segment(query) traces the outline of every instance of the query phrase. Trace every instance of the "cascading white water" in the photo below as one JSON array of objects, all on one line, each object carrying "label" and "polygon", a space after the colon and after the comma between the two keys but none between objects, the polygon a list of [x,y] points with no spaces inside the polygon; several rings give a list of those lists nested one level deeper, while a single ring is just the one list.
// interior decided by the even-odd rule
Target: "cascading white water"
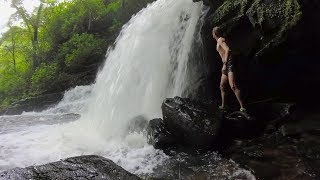
[{"label": "cascading white water", "polygon": [[83,115],[83,119],[88,122],[90,127],[98,131],[106,138],[117,138],[122,136],[125,132],[127,123],[137,116],[145,116],[146,119],[161,117],[161,104],[166,97],[181,96],[183,92],[188,85],[187,67],[191,48],[197,23],[201,14],[201,4],[192,2],[192,0],[158,0],[136,15],[130,21],[123,29],[117,40],[114,48],[107,53],[106,60],[104,67],[98,75],[96,83],[93,88],[93,99],[89,106],[89,112]]},{"label": "cascading white water", "polygon": [[[198,21],[201,14],[202,3],[194,3],[190,0],[158,0],[141,11],[124,26],[116,42],[115,47],[108,51],[104,68],[100,71],[93,87],[85,87],[77,88],[65,94],[64,100],[55,107],[40,114],[37,120],[37,124],[18,122],[20,128],[13,128],[15,117],[4,117],[4,128],[9,127],[7,131],[0,131],[0,171],[17,166],[21,167],[49,162],[72,156],[87,154],[97,154],[109,158],[129,171],[136,173],[143,173],[152,172],[153,168],[168,157],[160,151],[147,144],[146,139],[141,132],[128,134],[126,130],[129,122],[139,116],[144,116],[147,120],[156,117],[161,117],[161,104],[165,98],[183,94],[189,84],[188,68],[188,61]],[[81,120],[73,122],[68,121],[64,124],[56,124],[52,120],[52,114],[56,114],[58,119],[62,113],[76,113],[81,111]],[[27,113],[19,118],[32,118],[33,113]]]},{"label": "cascading white water", "polygon": [[[99,72],[95,85],[78,87],[65,93],[64,99],[55,107],[39,113],[32,112],[17,116],[0,116],[0,171],[15,167],[22,167],[47,163],[68,157],[89,154],[101,155],[110,159],[130,172],[141,175],[151,173],[159,165],[171,159],[161,151],[155,149],[147,143],[143,133],[135,132],[127,133],[127,126],[135,119],[144,117],[146,120],[161,116],[161,104],[166,97],[182,96],[194,91],[199,85],[199,76],[202,68],[190,61],[194,56],[195,44],[201,43],[199,29],[202,23],[199,19],[202,12],[202,3],[194,3],[190,0],[158,0],[133,17],[124,27],[117,40],[114,48],[108,51],[104,68]],[[255,179],[250,172],[244,171],[238,167],[230,169],[222,164],[218,171],[228,179],[240,176]],[[76,121],[77,117],[72,113],[81,113],[81,119]],[[212,160],[218,157],[211,155]],[[209,163],[208,168],[213,167]]]},{"label": "cascading white water", "polygon": [[24,112],[23,115],[37,115],[37,116],[41,115],[45,115],[52,114],[50,115],[59,114],[65,114],[70,113],[83,114],[87,112],[88,106],[88,102],[91,97],[92,85],[89,85],[85,86],[78,86],[72,89],[65,92],[63,98],[58,104],[51,108],[49,108],[41,112]]}]

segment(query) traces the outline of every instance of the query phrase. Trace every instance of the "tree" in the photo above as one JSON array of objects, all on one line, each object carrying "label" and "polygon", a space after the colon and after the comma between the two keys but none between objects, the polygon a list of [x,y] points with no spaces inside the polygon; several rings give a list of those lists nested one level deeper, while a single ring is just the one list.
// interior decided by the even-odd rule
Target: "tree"
[{"label": "tree", "polygon": [[122,1],[121,5],[123,9],[125,6],[125,0],[122,0]]},{"label": "tree", "polygon": [[14,68],[14,72],[16,72],[16,42],[15,38],[16,34],[17,33],[16,28],[10,27],[10,31],[8,31],[4,34],[3,34],[2,38],[2,42],[1,44],[5,42],[4,38],[5,39],[9,39],[9,43],[5,43],[5,45],[3,46],[7,51],[8,52],[12,54],[12,63]]},{"label": "tree", "polygon": [[[22,50],[23,51],[28,50],[24,48],[25,46],[25,40],[24,35],[26,32],[25,30],[20,27],[16,26],[11,26],[9,30],[3,34],[0,40],[0,46],[4,52],[3,53],[3,59],[0,59],[0,60],[2,63],[2,65],[4,61],[9,61],[10,66],[13,65],[13,68],[14,72],[17,72],[17,58],[23,54]],[[11,54],[11,57],[7,57],[6,54],[9,54],[7,53]]]},{"label": "tree", "polygon": [[41,22],[41,14],[44,6],[45,0],[40,0],[40,4],[38,8],[36,9],[35,13],[29,14],[26,10],[22,5],[22,0],[11,0],[11,5],[15,10],[16,8],[16,13],[12,15],[11,20],[11,21],[15,19],[20,18],[22,19],[29,32],[31,36],[31,41],[33,49],[32,53],[32,57],[33,65],[34,68],[40,65],[40,60],[38,56],[39,47],[38,49],[39,44],[38,39],[39,29]]}]

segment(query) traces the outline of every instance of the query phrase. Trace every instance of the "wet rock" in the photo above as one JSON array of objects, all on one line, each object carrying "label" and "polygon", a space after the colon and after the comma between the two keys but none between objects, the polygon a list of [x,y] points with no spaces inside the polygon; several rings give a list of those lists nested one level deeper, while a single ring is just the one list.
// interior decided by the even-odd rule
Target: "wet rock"
[{"label": "wet rock", "polygon": [[291,117],[290,115],[294,106],[292,104],[278,103],[262,103],[252,104],[247,108],[251,118],[247,115],[240,112],[230,110],[230,113],[221,111],[212,103],[197,101],[184,98],[177,97],[166,99],[162,105],[163,120],[159,119],[151,120],[148,129],[148,133],[150,141],[157,148],[165,149],[165,148],[174,146],[177,144],[184,147],[198,149],[207,149],[222,150],[226,147],[236,138],[241,138],[245,139],[257,137],[265,133],[270,133],[276,131],[284,122],[289,121]]},{"label": "wet rock", "polygon": [[224,156],[232,159],[239,163],[248,169],[250,169],[255,172],[255,177],[263,179],[319,179],[320,175],[320,135],[319,131],[320,126],[319,122],[320,118],[318,110],[311,111],[299,108],[296,111],[296,119],[283,122],[278,122],[278,130],[274,125],[275,131],[270,131],[266,130],[263,135],[246,140],[246,139],[239,140],[223,151]]},{"label": "wet rock", "polygon": [[122,180],[120,179],[136,180],[140,179],[140,178],[128,172],[114,163],[112,161],[102,157],[94,155],[88,155],[86,156],[82,156],[69,158],[60,161],[38,166],[32,166],[24,168],[17,168],[0,173],[0,179],[3,180],[41,179],[93,179]]},{"label": "wet rock", "polygon": [[142,115],[140,115],[135,117],[130,121],[129,122],[129,126],[128,124],[127,130],[126,132],[130,133],[137,132],[139,133],[144,131],[147,128],[148,124],[148,120]]},{"label": "wet rock", "polygon": [[[320,160],[315,156],[306,156],[308,153],[316,155],[320,152],[319,146],[320,142],[313,141],[312,145],[301,139],[299,140],[295,140],[275,133],[271,135],[258,138],[251,140],[242,140],[240,144],[235,144],[223,152],[224,156],[232,159],[243,166],[247,169],[250,169],[255,172],[255,176],[262,179],[317,179],[319,176]],[[314,136],[318,139],[319,139],[319,136]]]},{"label": "wet rock", "polygon": [[159,166],[154,169],[154,178],[170,180],[180,179],[191,180],[213,180],[218,179],[220,180],[224,179],[255,180],[254,175],[249,171],[242,168],[238,164],[231,160],[223,158],[215,152],[207,152],[203,153],[195,152],[191,153],[171,152],[169,158],[163,162],[163,165]]},{"label": "wet rock", "polygon": [[161,119],[154,119],[150,121],[147,128],[148,139],[148,143],[153,145],[155,148],[162,149],[166,149],[171,147],[175,145],[176,144],[176,140],[173,136],[168,130],[165,126],[163,120]]},{"label": "wet rock", "polygon": [[225,115],[225,119],[223,122],[223,128],[230,129],[229,134],[234,134],[231,136],[238,138],[250,138],[257,137],[264,133],[270,133],[278,130],[283,123],[287,121],[293,120],[293,113],[295,108],[295,104],[283,103],[275,103],[264,102],[258,103],[249,104],[247,108],[249,117],[242,115],[242,113],[238,111]]},{"label": "wet rock", "polygon": [[[159,127],[163,130],[158,132],[157,137],[161,136],[163,131],[170,136],[173,143],[171,145],[178,144],[182,147],[176,151],[185,153],[191,157],[195,154],[199,153],[197,157],[205,156],[207,149],[203,149],[203,145],[210,145],[209,150],[217,150],[221,153],[223,158],[231,159],[238,163],[244,168],[251,171],[259,179],[319,179],[320,175],[320,116],[318,112],[318,108],[305,107],[287,103],[257,102],[249,104],[247,110],[252,118],[248,118],[241,113],[230,109],[229,112],[220,112],[220,116],[214,114],[219,114],[214,104],[206,103],[177,97],[173,99],[167,99],[162,105],[164,120],[158,119],[150,121],[153,124],[158,124],[150,127],[153,131]],[[195,173],[191,167],[191,165],[183,167],[179,163],[179,168],[185,177],[218,177],[217,174],[211,174],[206,171],[201,171],[199,167]],[[209,124],[203,123],[207,119],[213,122],[219,120],[219,126],[211,126],[215,123],[210,124],[214,133],[209,132],[210,128],[206,127],[202,128],[198,126],[206,126]],[[208,138],[207,141],[200,140],[197,143],[197,138]],[[175,168],[175,164],[168,164],[168,168]],[[169,156],[176,156],[169,150]],[[166,147],[170,147],[170,141],[166,143]],[[195,160],[195,162],[201,162],[204,158],[200,158],[202,160]],[[216,113],[210,113],[213,111],[217,111]],[[211,144],[206,142],[215,142]]]},{"label": "wet rock", "polygon": [[[167,129],[179,142],[188,146],[192,146],[200,148],[203,147],[211,147],[218,135],[218,131],[220,126],[219,120],[221,120],[221,118],[212,119],[214,115],[209,113],[210,104],[200,102],[192,101],[189,99],[185,99],[178,97],[166,99],[162,105],[162,109],[164,121],[164,125]],[[216,117],[220,114],[215,114]]]},{"label": "wet rock", "polygon": [[[151,121],[152,126],[148,127],[153,131],[159,127],[157,136],[160,137],[164,134],[169,135],[171,142],[167,141],[166,148],[178,144],[182,148],[174,150],[185,153],[191,157],[196,153],[198,157],[205,156],[207,149],[203,149],[204,145],[209,146],[209,150],[217,150],[221,153],[223,158],[232,159],[246,169],[251,171],[258,179],[318,179],[320,175],[320,116],[318,112],[318,108],[304,108],[295,104],[283,103],[260,102],[252,103],[248,106],[249,115],[253,118],[248,118],[241,113],[230,109],[231,114],[227,112],[211,113],[213,110],[218,111],[213,104],[206,103],[177,97],[173,99],[167,99],[162,105],[164,120],[158,119]],[[183,167],[179,163],[179,168],[185,177],[218,177],[217,174],[211,174],[198,168],[196,172],[191,168],[191,165]],[[213,121],[219,121],[219,126],[212,126],[216,123],[203,123],[207,120]],[[168,168],[176,168],[174,164],[168,164]],[[167,151],[169,155],[174,156],[171,151]],[[202,160],[195,160],[195,162],[201,162],[204,158],[200,158]],[[205,142],[200,138],[207,138]],[[207,126],[211,126],[202,128],[199,126]]]},{"label": "wet rock", "polygon": [[291,0],[287,1],[275,0],[203,0],[206,5],[210,6],[210,11],[205,19],[205,24],[202,29],[205,57],[202,63],[207,65],[207,69],[202,72],[207,72],[204,87],[208,92],[203,94],[219,98],[220,95],[218,91],[221,74],[220,70],[222,65],[219,55],[215,49],[216,42],[212,37],[212,28],[215,26],[220,26],[224,37],[225,37],[234,57],[236,70],[240,84],[250,99],[262,99],[266,97],[279,97],[297,102],[305,102],[312,103],[320,101],[320,94],[311,88],[304,88],[311,84],[316,84],[320,82],[320,76],[319,72],[320,64],[318,60],[320,56],[320,52],[318,46],[320,39],[320,21],[316,18],[320,16],[320,3],[316,0]]}]

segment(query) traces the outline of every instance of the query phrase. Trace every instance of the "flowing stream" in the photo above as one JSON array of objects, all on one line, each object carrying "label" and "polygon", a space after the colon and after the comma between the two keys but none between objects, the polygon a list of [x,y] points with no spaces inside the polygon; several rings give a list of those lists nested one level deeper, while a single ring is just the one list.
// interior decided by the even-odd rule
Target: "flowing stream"
[{"label": "flowing stream", "polygon": [[[22,167],[46,163],[73,156],[88,154],[96,154],[109,158],[127,170],[137,174],[153,174],[157,168],[159,173],[167,170],[160,169],[161,165],[168,164],[172,165],[179,160],[170,157],[158,150],[147,144],[147,140],[143,132],[138,130],[129,131],[128,129],[132,121],[139,119],[146,120],[161,117],[161,104],[166,97],[185,96],[199,85],[197,81],[201,74],[194,72],[199,72],[195,64],[190,61],[190,55],[193,46],[200,38],[199,28],[201,28],[202,18],[205,12],[202,3],[195,3],[190,0],[158,0],[139,12],[124,26],[114,46],[107,51],[104,67],[99,71],[95,84],[88,86],[80,86],[66,92],[63,100],[53,108],[38,113],[28,112],[18,116],[0,116],[0,171],[15,167]],[[228,161],[222,163],[218,155],[213,154],[210,163],[221,163],[232,165],[232,170],[226,169],[226,178],[243,171],[234,162]]]}]

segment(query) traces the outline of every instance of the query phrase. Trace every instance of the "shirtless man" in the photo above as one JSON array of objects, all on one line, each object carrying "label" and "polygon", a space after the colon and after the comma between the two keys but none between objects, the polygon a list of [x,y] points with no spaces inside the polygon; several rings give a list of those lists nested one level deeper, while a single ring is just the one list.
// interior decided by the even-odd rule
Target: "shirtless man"
[{"label": "shirtless man", "polygon": [[214,27],[212,33],[213,37],[217,42],[217,44],[216,49],[221,57],[223,65],[222,70],[222,74],[220,84],[222,102],[221,106],[218,107],[221,109],[225,109],[225,105],[226,87],[229,81],[229,84],[235,95],[239,103],[241,108],[240,109],[241,112],[246,112],[246,110],[243,103],[243,98],[242,100],[240,90],[237,86],[235,82],[234,68],[232,56],[231,51],[226,43],[225,38],[222,37],[219,30],[219,27]]}]

